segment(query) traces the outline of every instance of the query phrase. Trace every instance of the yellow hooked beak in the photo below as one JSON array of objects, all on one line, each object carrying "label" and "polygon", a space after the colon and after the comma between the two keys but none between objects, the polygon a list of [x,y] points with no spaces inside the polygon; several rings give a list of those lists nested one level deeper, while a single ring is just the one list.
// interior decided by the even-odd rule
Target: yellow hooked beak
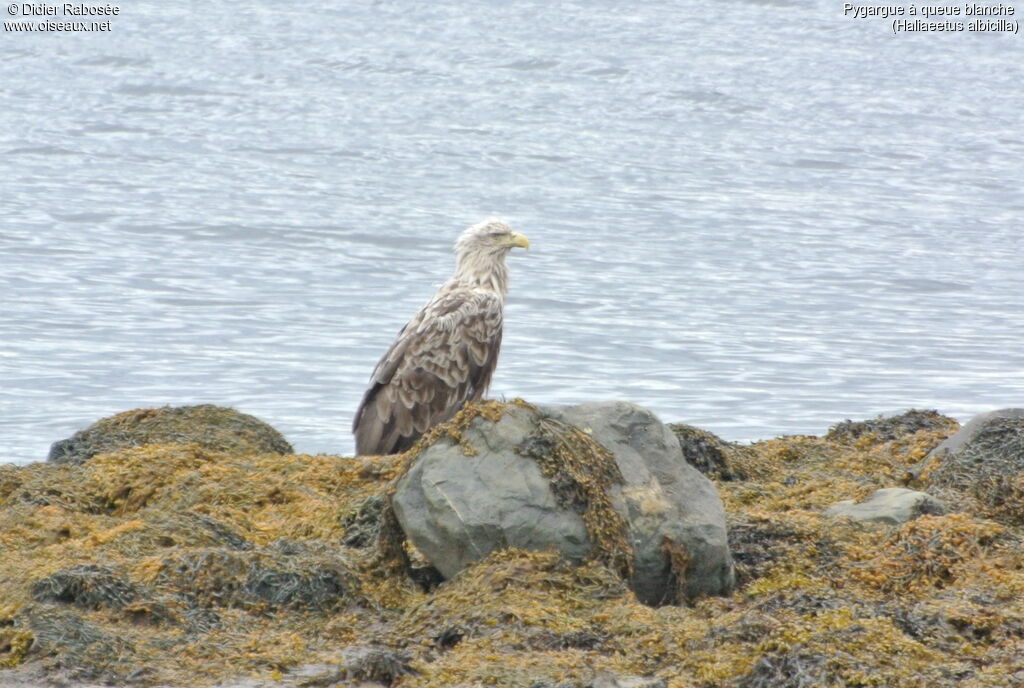
[{"label": "yellow hooked beak", "polygon": [[526,236],[517,232],[513,232],[508,239],[508,245],[511,247],[520,247],[528,250],[530,245]]}]

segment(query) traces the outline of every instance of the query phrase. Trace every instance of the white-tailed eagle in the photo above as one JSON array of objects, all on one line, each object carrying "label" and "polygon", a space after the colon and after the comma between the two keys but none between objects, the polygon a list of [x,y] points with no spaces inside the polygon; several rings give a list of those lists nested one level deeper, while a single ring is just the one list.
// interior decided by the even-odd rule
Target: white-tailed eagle
[{"label": "white-tailed eagle", "polygon": [[529,248],[528,239],[499,220],[487,220],[465,230],[455,244],[457,263],[455,273],[402,329],[394,343],[378,363],[353,421],[357,455],[393,454],[406,450],[428,429],[453,417],[467,401],[479,401],[488,389],[497,361],[502,337],[503,305],[507,290],[508,271],[504,258],[513,247]]}]

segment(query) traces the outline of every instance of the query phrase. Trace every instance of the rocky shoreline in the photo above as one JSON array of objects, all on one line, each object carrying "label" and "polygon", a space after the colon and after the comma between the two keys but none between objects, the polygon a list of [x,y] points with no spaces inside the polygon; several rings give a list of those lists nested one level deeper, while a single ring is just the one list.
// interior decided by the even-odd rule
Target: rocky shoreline
[{"label": "rocky shoreline", "polygon": [[101,421],[54,446],[48,463],[0,466],[0,688],[111,685],[168,686],[521,686],[525,688],[763,688],[779,686],[1011,686],[1024,684],[1024,409],[1009,409],[980,416],[964,426],[931,410],[836,425],[823,437],[793,435],[740,446],[688,425],[663,425],[646,410],[624,402],[543,408],[518,401],[473,405],[401,456],[357,458],[297,455],[275,429],[250,416],[213,406],[133,410]]}]

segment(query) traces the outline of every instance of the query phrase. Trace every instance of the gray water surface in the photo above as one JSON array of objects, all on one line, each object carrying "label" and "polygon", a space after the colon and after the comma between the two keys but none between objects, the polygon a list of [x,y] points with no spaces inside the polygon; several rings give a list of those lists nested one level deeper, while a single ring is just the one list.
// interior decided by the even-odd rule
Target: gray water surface
[{"label": "gray water surface", "polygon": [[451,244],[463,227],[495,214],[529,236],[533,249],[513,254],[505,340],[491,395],[555,404],[621,398],[651,407],[664,420],[692,423],[734,440],[823,431],[832,423],[917,406],[964,418],[982,410],[1024,403],[1024,37],[987,34],[892,34],[887,22],[844,19],[839,2],[345,2],[286,9],[281,3],[125,3],[107,33],[4,33],[0,45],[0,462],[43,460],[50,444],[106,415],[138,406],[211,402],[250,412],[282,430],[300,452],[351,453],[350,419],[377,358],[452,268]]}]

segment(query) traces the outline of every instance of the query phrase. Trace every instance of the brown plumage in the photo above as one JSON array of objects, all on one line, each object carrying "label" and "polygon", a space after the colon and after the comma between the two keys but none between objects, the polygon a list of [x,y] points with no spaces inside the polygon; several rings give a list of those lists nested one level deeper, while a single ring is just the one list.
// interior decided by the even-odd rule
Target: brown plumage
[{"label": "brown plumage", "polygon": [[514,232],[502,221],[488,220],[468,228],[456,242],[457,267],[455,273],[423,308],[401,330],[396,341],[378,363],[353,421],[357,455],[390,454],[407,450],[428,429],[455,416],[465,402],[480,400],[487,390],[496,365],[502,337],[503,302],[507,291],[508,273],[504,258],[513,247],[529,248],[526,236]]}]

